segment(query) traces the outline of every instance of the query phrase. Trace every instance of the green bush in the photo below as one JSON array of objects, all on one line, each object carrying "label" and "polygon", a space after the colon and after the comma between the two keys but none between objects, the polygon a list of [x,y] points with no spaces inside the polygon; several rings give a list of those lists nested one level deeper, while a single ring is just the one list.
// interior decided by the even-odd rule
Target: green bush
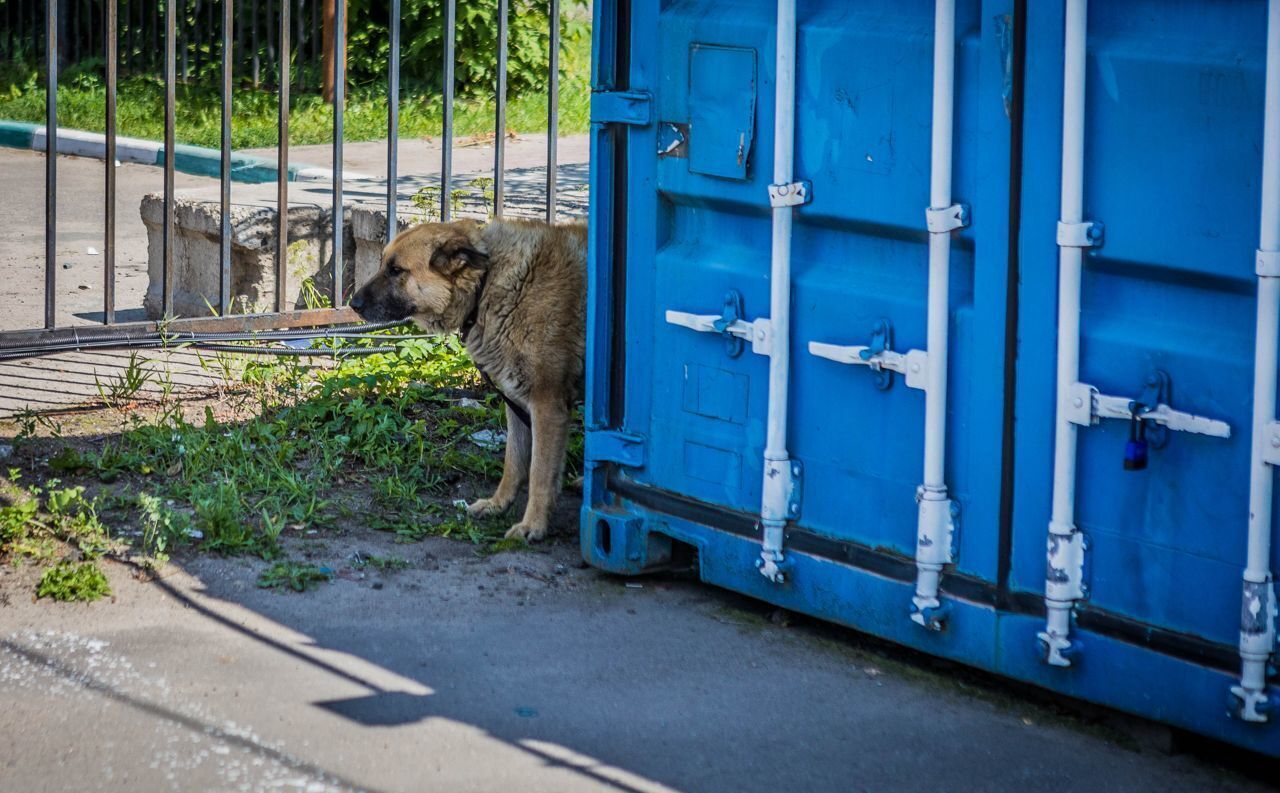
[{"label": "green bush", "polygon": [[[496,85],[498,17],[496,0],[488,2],[461,2],[457,4],[455,51],[456,95],[466,98],[492,96]],[[401,83],[410,91],[423,90],[438,93],[442,87],[443,41],[443,4],[437,0],[403,0],[401,19]],[[546,88],[550,34],[546,1],[542,0],[511,0],[509,7],[508,85],[511,96]],[[348,48],[348,71],[354,85],[385,83],[389,45],[386,0],[351,0]],[[579,13],[562,14],[562,48],[589,35],[589,27]],[[585,0],[569,0],[566,10],[585,7]]]}]

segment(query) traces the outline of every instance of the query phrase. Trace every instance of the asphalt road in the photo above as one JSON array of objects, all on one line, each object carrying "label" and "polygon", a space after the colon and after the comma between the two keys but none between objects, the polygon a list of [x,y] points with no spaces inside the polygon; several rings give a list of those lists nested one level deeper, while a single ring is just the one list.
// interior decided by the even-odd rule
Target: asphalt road
[{"label": "asphalt road", "polygon": [[108,566],[116,599],[87,606],[30,601],[30,571],[5,567],[0,577],[0,785],[5,791],[555,791],[699,791],[977,792],[982,791],[1260,791],[1275,769],[1258,759],[1224,769],[1203,756],[1134,749],[1123,728],[971,674],[885,653],[855,634],[823,627],[774,624],[763,607],[693,582],[648,577],[639,587],[574,566],[577,551],[568,537],[547,552],[477,557],[468,544],[439,539],[400,547],[372,534],[318,543],[314,552],[336,566],[354,550],[403,553],[414,567],[387,576],[350,574],[307,594],[278,594],[253,585],[262,562],[203,558],[187,561],[159,583],[139,583],[123,565]]}]

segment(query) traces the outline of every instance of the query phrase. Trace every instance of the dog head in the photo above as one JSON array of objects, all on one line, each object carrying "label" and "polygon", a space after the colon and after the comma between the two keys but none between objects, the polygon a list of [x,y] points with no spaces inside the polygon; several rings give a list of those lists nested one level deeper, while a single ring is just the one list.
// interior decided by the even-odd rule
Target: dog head
[{"label": "dog head", "polygon": [[479,225],[473,221],[465,220],[451,223],[432,223],[415,226],[396,236],[384,249],[381,266],[377,274],[351,297],[350,305],[363,319],[378,322],[412,319],[423,331],[440,333],[458,330],[478,299],[477,291],[488,265],[488,255],[483,249]]}]

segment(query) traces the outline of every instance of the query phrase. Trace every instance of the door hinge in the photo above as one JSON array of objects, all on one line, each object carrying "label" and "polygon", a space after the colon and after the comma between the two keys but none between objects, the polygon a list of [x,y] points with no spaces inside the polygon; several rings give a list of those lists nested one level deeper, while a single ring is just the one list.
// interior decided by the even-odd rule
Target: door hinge
[{"label": "door hinge", "polygon": [[627,467],[640,468],[645,464],[645,442],[642,437],[611,430],[591,430],[586,433],[584,455],[585,461],[590,464],[613,463]]},{"label": "door hinge", "polygon": [[596,91],[591,94],[591,122],[597,124],[607,124],[612,123],[629,125],[644,126],[650,123],[650,116],[651,99],[648,93],[636,91]]}]

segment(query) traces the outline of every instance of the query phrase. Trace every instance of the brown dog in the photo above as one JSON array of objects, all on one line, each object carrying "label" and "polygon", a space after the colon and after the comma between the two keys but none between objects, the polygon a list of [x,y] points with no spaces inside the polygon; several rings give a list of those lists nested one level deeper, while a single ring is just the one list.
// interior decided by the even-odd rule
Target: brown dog
[{"label": "brown dog", "polygon": [[495,221],[483,226],[468,220],[418,225],[398,235],[384,250],[381,270],[353,296],[350,306],[370,322],[410,319],[427,332],[458,332],[472,360],[505,398],[508,431],[502,479],[492,497],[471,503],[467,512],[477,517],[505,512],[513,503],[520,487],[528,477],[530,494],[523,518],[505,536],[542,539],[562,482],[571,407],[581,397],[584,366],[586,229],[582,224],[555,225],[525,221]]}]

